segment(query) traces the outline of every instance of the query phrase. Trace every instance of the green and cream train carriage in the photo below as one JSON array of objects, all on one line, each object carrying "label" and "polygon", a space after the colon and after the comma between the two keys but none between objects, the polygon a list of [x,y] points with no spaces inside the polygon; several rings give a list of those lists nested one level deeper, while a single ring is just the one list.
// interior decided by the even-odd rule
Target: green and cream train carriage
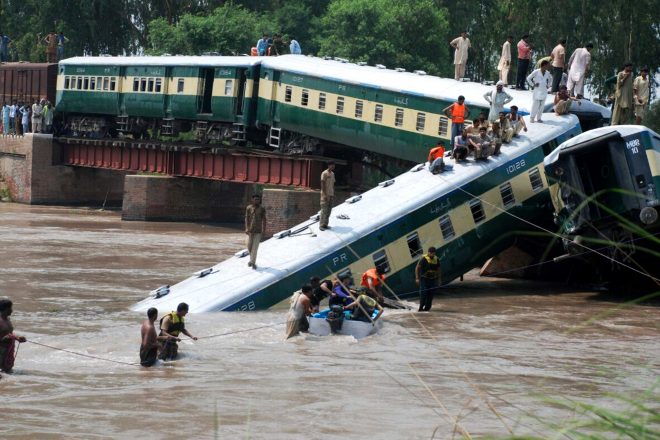
[{"label": "green and cream train carriage", "polygon": [[329,230],[318,230],[318,214],[310,220],[278,234],[260,245],[256,271],[248,267],[245,250],[172,286],[165,286],[152,292],[150,296],[133,307],[137,311],[152,307],[172,311],[182,300],[189,304],[191,312],[265,309],[285,299],[313,276],[330,278],[349,271],[357,281],[364,271],[375,266],[381,266],[387,275],[388,293],[407,297],[418,295],[414,280],[414,267],[424,250],[431,246],[437,247],[443,274],[443,282],[447,283],[505,249],[513,243],[516,231],[533,229],[534,222],[547,217],[551,211],[549,189],[543,166],[543,157],[561,142],[581,133],[577,118],[572,115],[561,117],[545,115],[546,124],[530,124],[528,134],[503,147],[501,154],[484,161],[454,163],[453,159],[446,160],[454,169],[435,175],[430,173],[427,164],[422,164],[360,195],[352,197],[334,209]]},{"label": "green and cream train carriage", "polygon": [[64,60],[59,63],[56,109],[65,119],[64,123],[73,134],[101,137],[110,134],[115,130],[139,136],[144,135],[148,129],[154,134],[172,135],[181,130],[186,131],[194,129],[201,140],[227,140],[235,137],[244,138],[246,131],[245,127],[251,125],[256,110],[255,81],[258,77],[259,59],[250,57],[184,56],[164,56],[160,57],[77,57]]},{"label": "green and cream train carriage", "polygon": [[[258,126],[269,128],[269,145],[283,150],[310,151],[319,144],[330,142],[413,162],[424,161],[430,148],[442,139],[448,146],[452,122],[441,112],[461,95],[465,96],[470,113],[467,119],[476,118],[481,111],[488,113],[489,106],[483,95],[495,87],[471,82],[462,82],[427,75],[422,71],[409,72],[351,63],[343,61],[290,55],[263,59],[260,69],[257,120]],[[581,106],[574,105],[579,117],[592,118],[602,121],[609,119],[609,110],[583,99]],[[506,107],[517,105],[522,116],[528,114],[532,103],[532,92],[506,89],[513,99]],[[545,111],[551,110],[553,98],[550,94],[546,102]]]}]

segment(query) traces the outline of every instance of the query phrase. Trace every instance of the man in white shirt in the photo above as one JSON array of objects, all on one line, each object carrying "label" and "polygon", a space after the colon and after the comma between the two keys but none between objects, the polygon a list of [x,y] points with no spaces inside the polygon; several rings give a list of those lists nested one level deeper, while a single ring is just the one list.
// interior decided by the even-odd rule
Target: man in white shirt
[{"label": "man in white shirt", "polygon": [[566,40],[562,38],[552,51],[550,56],[552,64],[552,74],[553,78],[552,85],[552,93],[556,93],[558,91],[562,77],[565,66],[565,50]]},{"label": "man in white shirt", "polygon": [[593,48],[593,44],[589,43],[585,47],[576,49],[570,57],[568,65],[568,71],[569,69],[567,87],[571,96],[576,96],[581,99],[583,98],[584,88],[584,79],[589,70],[591,59],[591,55],[590,53]]},{"label": "man in white shirt", "polygon": [[450,46],[455,49],[454,59],[455,71],[455,80],[459,80],[459,79],[464,77],[468,55],[468,50],[471,46],[470,40],[467,37],[467,32],[463,31],[460,36],[456,38],[450,42]]},{"label": "man in white shirt", "polygon": [[501,55],[497,68],[499,72],[499,80],[503,82],[505,86],[508,85],[508,76],[510,68],[511,58],[511,44],[513,40],[513,36],[509,35],[504,43],[503,43]]},{"label": "man in white shirt", "polygon": [[16,134],[16,120],[15,120],[17,113],[18,108],[20,108],[16,105],[16,101],[9,106],[9,122],[8,133],[12,134]]},{"label": "man in white shirt", "polygon": [[533,88],[533,101],[530,116],[530,121],[535,123],[535,117],[538,122],[542,123],[542,117],[543,109],[548,92],[548,90],[551,86],[552,78],[547,70],[550,64],[546,59],[541,64],[540,68],[533,71],[526,79],[528,86]]},{"label": "man in white shirt", "polygon": [[637,125],[641,124],[646,114],[649,102],[650,88],[649,76],[649,67],[643,67],[640,72],[640,75],[635,79],[633,84],[634,102],[634,109]]},{"label": "man in white shirt", "polygon": [[290,44],[290,54],[296,55],[300,55],[302,54],[300,45],[294,37],[291,37]]}]

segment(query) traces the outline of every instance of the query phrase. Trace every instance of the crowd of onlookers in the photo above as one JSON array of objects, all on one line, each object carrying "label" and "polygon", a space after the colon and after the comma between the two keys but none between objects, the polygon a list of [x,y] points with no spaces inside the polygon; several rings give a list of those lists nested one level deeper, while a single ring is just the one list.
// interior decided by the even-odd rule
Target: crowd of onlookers
[{"label": "crowd of onlookers", "polygon": [[[58,62],[64,58],[64,51],[65,43],[70,40],[60,31],[59,33],[51,31],[44,37],[37,35],[37,43],[45,45],[46,62],[50,63],[54,63]],[[0,30],[0,62],[7,62],[11,60],[17,61],[15,53],[13,57],[10,56],[10,48],[12,45],[12,39]]]},{"label": "crowd of onlookers", "polygon": [[29,133],[43,133],[48,134],[52,133],[54,110],[54,106],[45,98],[40,100],[35,100],[32,105],[16,102],[3,104],[0,110],[0,132],[5,135],[23,135]]},{"label": "crowd of onlookers", "polygon": [[260,40],[257,41],[256,46],[252,47],[251,54],[253,56],[274,56],[287,54],[300,55],[302,54],[302,50],[298,41],[293,37],[283,37],[279,34],[275,34],[271,37],[265,32]]}]

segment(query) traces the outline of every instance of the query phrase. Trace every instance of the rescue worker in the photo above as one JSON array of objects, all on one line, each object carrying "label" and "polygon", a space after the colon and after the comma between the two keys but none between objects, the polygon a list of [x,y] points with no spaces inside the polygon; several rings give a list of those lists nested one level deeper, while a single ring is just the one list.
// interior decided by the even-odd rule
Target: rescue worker
[{"label": "rescue worker", "polygon": [[177,307],[176,313],[173,311],[161,318],[160,325],[160,337],[170,337],[164,342],[159,355],[160,360],[176,359],[178,355],[178,346],[177,342],[181,340],[177,337],[182,333],[194,340],[198,339],[185,329],[185,325],[184,318],[188,312],[189,306],[185,303],[180,303]]},{"label": "rescue worker", "polygon": [[372,293],[374,298],[381,304],[384,302],[384,297],[382,291],[383,280],[385,279],[383,268],[379,265],[378,267],[372,268],[366,271],[362,276],[361,282],[361,286],[365,287]]},{"label": "rescue worker", "polygon": [[430,150],[428,157],[429,167],[429,171],[433,174],[437,174],[441,172],[444,168],[445,164],[443,158],[445,150],[443,143],[439,141],[436,146]]},{"label": "rescue worker", "polygon": [[[348,305],[344,306],[344,310],[353,310],[351,319],[368,322],[374,322],[382,316],[383,312],[383,308],[373,296],[373,291],[365,289],[363,287],[358,290],[358,295],[357,299]],[[372,318],[373,314],[375,310],[378,310],[378,314]]]},{"label": "rescue worker", "polygon": [[312,285],[303,285],[301,291],[296,293],[291,299],[291,305],[287,317],[287,326],[285,339],[288,339],[296,335],[301,332],[307,332],[309,329],[309,322],[307,317],[311,315],[313,311],[311,300],[313,293]]},{"label": "rescue worker", "polygon": [[465,105],[465,96],[460,95],[457,101],[444,109],[443,112],[452,122],[450,144],[453,154],[454,138],[460,135],[464,127],[465,118],[468,116],[469,111],[467,105]]},{"label": "rescue worker", "polygon": [[420,299],[419,312],[426,311],[430,311],[432,305],[433,297],[437,292],[441,282],[440,262],[437,256],[435,247],[429,247],[427,253],[421,257],[416,266],[415,271],[416,284],[419,286]]}]

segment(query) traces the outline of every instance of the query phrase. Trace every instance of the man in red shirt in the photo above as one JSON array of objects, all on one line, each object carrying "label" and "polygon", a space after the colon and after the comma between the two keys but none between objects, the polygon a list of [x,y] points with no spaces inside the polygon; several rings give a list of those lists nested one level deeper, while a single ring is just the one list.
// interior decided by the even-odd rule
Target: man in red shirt
[{"label": "man in red shirt", "polygon": [[517,72],[516,89],[526,90],[525,84],[525,80],[527,76],[527,71],[530,63],[532,50],[532,46],[529,42],[529,35],[525,34],[522,38],[517,44],[518,55]]}]

